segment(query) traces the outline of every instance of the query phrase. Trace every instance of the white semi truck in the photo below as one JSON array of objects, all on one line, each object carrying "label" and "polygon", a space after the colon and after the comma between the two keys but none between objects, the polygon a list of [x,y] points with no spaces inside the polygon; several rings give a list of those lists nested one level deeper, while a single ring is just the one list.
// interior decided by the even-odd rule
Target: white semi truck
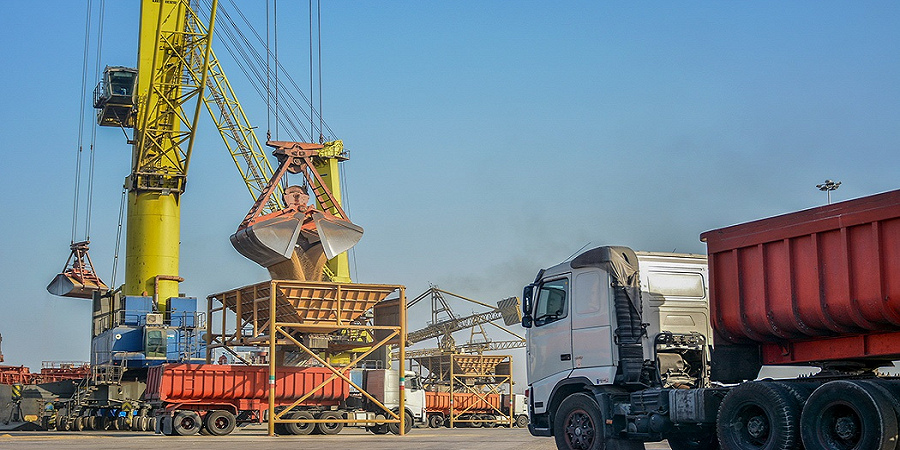
[{"label": "white semi truck", "polygon": [[[716,391],[689,389],[707,386],[708,382],[708,339],[710,335],[706,255],[634,252],[624,247],[601,247],[581,253],[571,261],[540,271],[533,283],[525,288],[523,325],[526,329],[530,416],[529,431],[536,436],[554,436],[560,449],[643,449],[643,442],[663,439],[658,431],[665,427],[672,449],[707,448],[695,436],[716,436],[709,432],[710,424],[690,421],[674,426],[661,423],[663,416],[642,413],[631,404],[636,401],[651,409],[660,407],[658,399],[677,389],[696,394],[684,401],[702,405]],[[647,398],[633,400],[631,392],[643,392]],[[631,431],[630,439],[617,431]],[[659,389],[644,389],[654,385]]]}]

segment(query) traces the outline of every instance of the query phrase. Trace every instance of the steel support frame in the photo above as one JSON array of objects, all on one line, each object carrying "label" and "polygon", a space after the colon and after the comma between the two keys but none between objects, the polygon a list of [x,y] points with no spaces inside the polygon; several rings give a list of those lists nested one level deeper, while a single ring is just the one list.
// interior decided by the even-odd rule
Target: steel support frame
[{"label": "steel support frame", "polygon": [[[464,358],[468,359],[483,358],[487,355],[466,355],[455,354],[450,356],[450,413],[448,418],[450,422],[450,427],[454,428],[456,423],[486,423],[505,424],[512,429],[514,425],[514,413],[512,409],[513,389],[512,359],[512,355],[502,355],[503,359],[494,366],[490,374],[486,369],[475,373],[466,373],[458,374],[455,370],[457,359]],[[487,420],[467,419],[459,419],[463,414],[468,414],[471,409],[480,402],[490,405],[487,397],[491,394],[497,394],[500,398],[500,408],[492,407],[496,416],[504,416],[504,419]],[[472,393],[475,399],[467,408],[457,411],[454,396],[458,393]],[[509,395],[510,403],[507,415],[502,412],[503,389],[504,385]],[[475,379],[489,377],[494,379],[494,383],[475,383],[471,386],[465,382],[469,379]],[[496,368],[504,363],[509,365],[509,374],[496,374]],[[489,387],[489,392],[482,392],[483,387]],[[500,355],[489,355],[487,356],[493,359]]]},{"label": "steel support frame", "polygon": [[[339,301],[333,315],[335,320],[310,323],[281,322],[270,312],[277,311],[276,302],[279,284],[303,285],[305,282],[271,280],[269,284],[268,296],[259,293],[259,284],[252,286],[252,315],[249,320],[242,319],[242,288],[234,290],[235,296],[236,329],[232,335],[227,332],[228,308],[223,300],[226,293],[207,296],[207,347],[206,362],[210,364],[214,348],[222,348],[236,356],[232,346],[252,346],[269,348],[269,364],[268,436],[274,436],[275,423],[341,423],[353,425],[363,424],[376,425],[372,420],[342,419],[290,419],[285,417],[292,409],[337,378],[342,379],[356,389],[371,402],[383,409],[385,418],[377,420],[377,424],[399,423],[400,434],[404,435],[406,414],[398,414],[386,407],[373,396],[351,380],[348,372],[369,355],[387,345],[396,345],[399,349],[401,361],[405,361],[406,343],[401,337],[406,335],[406,302],[405,287],[400,285],[376,285],[382,288],[391,288],[399,294],[398,324],[394,325],[359,324],[358,321],[348,322],[341,319],[342,307]],[[291,405],[276,413],[275,395],[277,388],[275,350],[278,345],[295,347],[332,372],[331,376],[298,399]],[[329,361],[291,336],[292,332],[323,334],[346,331],[376,334],[376,330],[386,333],[381,339],[373,343],[367,351],[357,355],[347,366],[334,366]],[[399,378],[399,412],[405,411],[405,369],[402,365],[397,368]],[[214,313],[221,313],[221,333],[213,333]],[[264,302],[268,308],[269,319],[260,323],[260,308]],[[341,286],[366,286],[347,283],[328,283],[340,290]],[[220,308],[213,305],[217,299],[223,302]],[[244,332],[247,327],[253,329],[248,337]],[[325,283],[311,281],[310,285],[321,285]]]}]

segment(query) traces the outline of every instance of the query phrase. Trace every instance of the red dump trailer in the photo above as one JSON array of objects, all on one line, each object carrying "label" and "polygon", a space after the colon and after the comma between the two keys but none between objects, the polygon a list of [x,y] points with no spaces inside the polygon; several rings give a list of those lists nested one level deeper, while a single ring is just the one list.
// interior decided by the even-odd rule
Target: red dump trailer
[{"label": "red dump trailer", "polygon": [[513,395],[490,393],[491,394],[457,393],[451,394],[447,392],[425,392],[425,404],[429,427],[451,426],[450,416],[454,416],[454,422],[459,421],[465,425],[477,427],[484,426],[511,426],[526,427],[528,422],[527,412],[524,395],[518,394]]},{"label": "red dump trailer", "polygon": [[[170,435],[188,435],[203,431],[213,435],[228,435],[236,426],[266,421],[269,405],[269,366],[186,364],[165,364],[149,368],[144,399],[152,405],[155,413],[157,431]],[[291,408],[281,419],[320,422],[276,423],[275,428],[278,434],[306,435],[316,431],[323,434],[338,434],[347,423],[363,426],[374,434],[399,433],[399,425],[381,422],[387,414],[384,407],[396,411],[399,407],[399,376],[395,371],[383,369],[353,369],[346,372],[350,379],[376,399],[376,403],[325,367],[277,367],[275,375],[275,389],[274,401],[277,412]],[[413,420],[422,421],[423,414],[408,410],[411,402],[407,402],[407,429],[413,425]],[[414,392],[407,395],[415,400]]]},{"label": "red dump trailer", "polygon": [[[710,231],[702,234],[701,239],[707,243],[711,284],[710,303],[712,326],[716,330],[714,364],[719,360],[727,366],[713,369],[735,368],[732,354],[743,352],[752,364],[786,364],[853,361],[857,364],[876,364],[900,358],[900,190],[885,193]],[[735,379],[745,379],[747,374],[736,374]]]},{"label": "red dump trailer", "polygon": [[[166,434],[190,435],[200,431],[201,425],[212,435],[229,434],[238,424],[263,423],[269,404],[269,374],[267,366],[211,365],[200,364],[164,364],[149,369],[145,399],[157,406],[156,410],[158,427]],[[321,384],[333,374],[326,368],[281,367],[276,370],[275,406],[281,407],[289,405]],[[326,412],[341,405],[349,397],[349,384],[338,378],[330,381],[299,405],[318,419]]]}]

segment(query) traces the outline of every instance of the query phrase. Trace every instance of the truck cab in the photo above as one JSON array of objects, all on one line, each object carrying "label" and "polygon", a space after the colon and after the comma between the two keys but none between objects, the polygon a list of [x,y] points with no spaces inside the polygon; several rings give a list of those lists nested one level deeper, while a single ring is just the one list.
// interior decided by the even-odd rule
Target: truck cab
[{"label": "truck cab", "polygon": [[571,260],[539,272],[533,283],[526,287],[523,297],[523,325],[526,329],[526,363],[529,388],[530,432],[538,436],[552,436],[554,419],[561,404],[569,395],[578,392],[615,392],[624,394],[654,385],[661,387],[699,387],[708,383],[709,338],[712,334],[709,322],[708,289],[708,273],[705,255],[636,252],[624,247],[601,247],[584,252]]}]

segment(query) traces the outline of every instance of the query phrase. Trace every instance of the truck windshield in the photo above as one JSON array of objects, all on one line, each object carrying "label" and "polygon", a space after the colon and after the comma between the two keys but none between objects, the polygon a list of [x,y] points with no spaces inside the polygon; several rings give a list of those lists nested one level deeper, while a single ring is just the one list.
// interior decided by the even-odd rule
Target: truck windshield
[{"label": "truck windshield", "polygon": [[567,304],[568,279],[563,278],[546,282],[541,285],[534,306],[534,318],[535,326],[541,326],[567,316],[568,311]]}]

